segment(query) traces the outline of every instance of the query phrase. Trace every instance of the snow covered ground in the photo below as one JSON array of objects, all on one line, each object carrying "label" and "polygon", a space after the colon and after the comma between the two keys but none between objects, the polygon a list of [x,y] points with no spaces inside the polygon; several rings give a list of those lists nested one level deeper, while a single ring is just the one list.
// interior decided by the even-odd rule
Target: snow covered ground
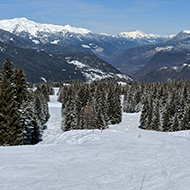
[{"label": "snow covered ground", "polygon": [[[102,132],[99,130],[85,130],[62,132],[60,128],[61,122],[61,105],[56,101],[57,96],[53,95],[49,104],[51,117],[47,123],[47,128],[43,134],[43,141],[34,146],[0,147],[0,189],[3,190],[89,190],[139,190],[144,176],[144,181],[142,189],[147,190],[190,190],[190,132],[186,131],[173,133],[167,133],[151,131],[145,131],[138,128],[140,113],[130,114],[124,113],[122,123],[112,126],[108,129]],[[141,138],[138,138],[140,132]]]}]

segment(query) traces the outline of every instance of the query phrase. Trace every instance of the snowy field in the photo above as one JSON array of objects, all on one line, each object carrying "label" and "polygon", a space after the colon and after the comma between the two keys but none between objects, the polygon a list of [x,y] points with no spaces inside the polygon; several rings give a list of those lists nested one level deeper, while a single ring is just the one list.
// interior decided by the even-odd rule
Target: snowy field
[{"label": "snowy field", "polygon": [[0,190],[88,190],[140,190],[143,177],[144,179],[142,190],[190,190],[190,132],[186,131],[173,133],[167,133],[151,131],[145,131],[138,128],[140,113],[134,114],[123,114],[123,119],[121,123],[101,132],[100,130],[90,130],[62,132],[60,128],[61,124],[61,104],[56,101],[57,97],[55,94],[51,99],[49,106],[51,116],[47,124],[47,128],[43,134],[43,141],[34,146],[0,147]]}]

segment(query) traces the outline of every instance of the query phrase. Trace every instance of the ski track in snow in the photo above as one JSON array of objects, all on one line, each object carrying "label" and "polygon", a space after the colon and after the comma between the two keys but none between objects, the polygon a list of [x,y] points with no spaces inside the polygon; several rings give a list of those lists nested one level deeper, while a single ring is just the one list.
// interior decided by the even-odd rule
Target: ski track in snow
[{"label": "ski track in snow", "polygon": [[[99,130],[81,130],[62,132],[61,127],[61,104],[57,102],[57,95],[52,95],[49,104],[49,109],[51,117],[47,123],[47,128],[43,133],[43,141],[34,146],[0,147],[0,178],[1,190],[31,190],[35,189],[46,190],[123,190],[135,190],[140,188],[143,177],[145,175],[144,183],[142,189],[151,190],[189,190],[190,182],[189,178],[190,174],[190,155],[189,151],[190,143],[190,132],[186,131],[171,133],[167,133],[142,130],[138,128],[139,124],[140,113],[129,114],[123,113],[123,118],[121,123],[110,127],[102,132]],[[138,138],[139,133],[142,135]]]}]

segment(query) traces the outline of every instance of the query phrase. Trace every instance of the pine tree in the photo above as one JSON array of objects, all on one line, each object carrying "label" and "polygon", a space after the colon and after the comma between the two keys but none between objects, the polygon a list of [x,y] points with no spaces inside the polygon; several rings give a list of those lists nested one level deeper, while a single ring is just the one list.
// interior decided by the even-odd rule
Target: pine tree
[{"label": "pine tree", "polygon": [[71,100],[68,100],[65,106],[64,120],[62,128],[65,131],[76,129],[77,129],[77,120],[76,116],[77,112],[76,111],[76,107],[75,103],[73,99],[69,99]]},{"label": "pine tree", "polygon": [[0,145],[21,145],[22,143],[22,130],[19,125],[20,120],[19,119],[19,115],[15,100],[14,99],[14,94],[12,88],[11,83],[9,79],[7,79],[7,73],[6,75],[4,71],[0,85]]},{"label": "pine tree", "polygon": [[148,124],[148,120],[150,105],[149,104],[148,97],[146,97],[144,103],[143,102],[143,107],[142,112],[140,118],[141,128],[146,129],[147,129]]},{"label": "pine tree", "polygon": [[104,112],[103,112],[101,107],[99,107],[97,113],[96,112],[97,117],[96,115],[97,118],[96,123],[97,128],[99,129],[104,128],[102,129],[106,128],[107,124],[107,121],[105,119]]},{"label": "pine tree", "polygon": [[172,131],[176,131],[180,130],[180,127],[177,113],[175,113],[174,120],[174,122],[172,126]]},{"label": "pine tree", "polygon": [[107,113],[109,120],[110,124],[115,124],[121,122],[122,117],[121,102],[119,94],[118,94],[115,92],[113,87],[112,86],[109,90],[107,100],[108,110],[107,108]]},{"label": "pine tree", "polygon": [[10,80],[11,84],[12,83],[14,79],[14,74],[13,76],[14,72],[13,64],[8,57],[7,59],[6,57],[6,59],[3,64],[3,66],[1,70],[1,78],[2,80],[2,76],[5,75],[6,75],[7,79]]},{"label": "pine tree", "polygon": [[34,103],[34,107],[36,111],[36,114],[38,118],[37,121],[39,124],[40,122],[42,126],[47,120],[49,116],[48,105],[47,101],[46,100],[46,99],[43,94],[38,91],[35,91],[34,94],[35,98]]},{"label": "pine tree", "polygon": [[87,129],[95,129],[96,127],[96,117],[94,108],[91,104],[87,104],[84,109],[83,116],[84,128]]},{"label": "pine tree", "polygon": [[[106,93],[102,83],[101,82],[98,86],[97,84],[97,88],[94,94],[94,100],[95,98],[94,104],[96,115],[99,121],[97,121],[98,123],[98,127],[99,125],[98,129],[100,127],[104,128],[106,127],[109,120],[107,113],[108,106],[107,108],[107,106]],[[101,121],[103,122],[100,122]],[[100,126],[101,124],[101,127]]]},{"label": "pine tree", "polygon": [[148,111],[148,118],[147,129],[152,129],[153,121],[153,100],[151,95],[149,102],[150,100],[150,107]]},{"label": "pine tree", "polygon": [[42,129],[41,123],[42,122],[38,121],[36,111],[34,107],[34,104],[35,100],[34,96],[32,92],[28,92],[27,97],[27,101],[26,101],[21,104],[20,113],[20,125],[23,131],[23,144],[34,144],[38,143],[41,137],[41,127]]},{"label": "pine tree", "polygon": [[[25,76],[24,71],[21,66],[18,68],[13,69],[13,65],[11,61],[7,58],[5,61],[1,70],[0,95],[0,145],[14,145],[31,144],[35,144],[39,141],[41,134],[42,124],[46,123],[48,112],[48,106],[43,95],[39,93],[39,100],[38,104],[34,97],[32,92],[28,90],[28,85]],[[38,114],[35,109],[35,108],[39,106],[40,108]]]},{"label": "pine tree", "polygon": [[189,130],[190,128],[190,105],[189,108],[185,110],[185,112],[181,122],[180,129],[183,130]]},{"label": "pine tree", "polygon": [[155,130],[159,130],[161,128],[160,117],[160,113],[158,105],[157,106],[155,116],[153,120],[153,122],[152,129]]},{"label": "pine tree", "polygon": [[169,105],[167,105],[166,110],[163,117],[164,117],[163,124],[163,131],[171,131],[170,119],[169,112]]},{"label": "pine tree", "polygon": [[21,104],[27,100],[27,96],[28,90],[27,91],[28,86],[22,66],[20,66],[18,70],[16,66],[14,72],[14,82],[15,86],[14,84],[15,90],[15,100],[18,104],[18,109],[19,109]]}]

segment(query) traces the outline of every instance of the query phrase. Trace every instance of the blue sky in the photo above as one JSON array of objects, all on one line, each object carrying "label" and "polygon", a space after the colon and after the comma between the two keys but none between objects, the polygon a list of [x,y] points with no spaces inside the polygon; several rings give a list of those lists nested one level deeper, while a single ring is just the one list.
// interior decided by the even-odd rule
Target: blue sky
[{"label": "blue sky", "polygon": [[117,34],[126,31],[133,31],[138,29],[143,31],[146,33],[153,33],[163,35],[176,34],[182,30],[190,30],[190,1],[186,0],[118,0],[114,1],[110,0],[5,0],[0,0],[0,20],[25,17],[36,22],[63,25],[69,24],[72,26],[86,28],[96,33],[100,33]]}]

